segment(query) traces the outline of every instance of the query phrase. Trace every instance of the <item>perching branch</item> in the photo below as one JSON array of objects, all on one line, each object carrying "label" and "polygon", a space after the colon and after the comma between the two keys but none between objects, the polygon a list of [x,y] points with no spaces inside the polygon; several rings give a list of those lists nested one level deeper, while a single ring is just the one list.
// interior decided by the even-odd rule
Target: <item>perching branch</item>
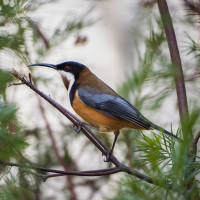
[{"label": "perching branch", "polygon": [[[115,165],[115,167],[113,168],[97,170],[83,171],[66,171],[36,167],[33,166],[14,163],[9,163],[1,161],[0,162],[1,165],[6,165],[18,167],[26,169],[32,169],[38,171],[49,172],[54,174],[44,175],[43,174],[43,179],[45,180],[51,177],[66,175],[87,176],[102,176],[109,175],[121,172],[125,172],[126,173],[134,176],[151,184],[155,185],[160,186],[159,182],[158,180],[154,180],[147,176],[135,170],[133,170],[123,164],[117,160],[117,158],[113,155],[111,155],[110,159],[111,163]],[[51,104],[57,109],[65,116],[76,126],[80,126],[81,122],[78,118],[67,110],[61,105],[59,104],[50,97],[45,94],[36,88],[33,84],[31,80],[31,76],[29,73],[29,79],[25,76],[21,76],[14,70],[10,73],[22,82],[18,83],[13,83],[9,84],[9,86],[16,85],[26,85],[34,91]],[[102,154],[106,156],[109,151],[109,150],[101,141],[86,125],[82,124],[80,128],[81,128],[81,130],[85,135],[102,153]],[[173,185],[172,184],[168,184],[168,189],[173,189]]]}]

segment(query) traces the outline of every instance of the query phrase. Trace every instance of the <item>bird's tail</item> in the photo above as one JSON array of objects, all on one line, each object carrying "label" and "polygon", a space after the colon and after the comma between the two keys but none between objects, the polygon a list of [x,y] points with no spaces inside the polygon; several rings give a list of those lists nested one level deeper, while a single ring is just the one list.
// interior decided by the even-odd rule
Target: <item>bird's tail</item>
[{"label": "bird's tail", "polygon": [[164,129],[163,128],[156,125],[152,123],[151,124],[151,128],[152,128],[164,133],[165,134],[176,139],[176,140],[181,141],[181,139],[175,135]]}]

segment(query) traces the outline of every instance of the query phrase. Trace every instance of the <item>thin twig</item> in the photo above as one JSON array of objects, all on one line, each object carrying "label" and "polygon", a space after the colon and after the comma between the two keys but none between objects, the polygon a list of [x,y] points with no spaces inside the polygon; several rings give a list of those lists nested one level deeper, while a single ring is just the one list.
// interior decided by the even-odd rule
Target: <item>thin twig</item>
[{"label": "thin twig", "polygon": [[38,171],[54,173],[55,174],[44,175],[29,171],[32,174],[39,175],[43,176],[41,177],[46,180],[48,178],[58,176],[70,175],[83,176],[101,176],[108,175],[120,172],[122,170],[118,167],[117,167],[106,169],[93,170],[87,171],[66,171],[54,169],[39,167],[38,167],[31,165],[22,164],[10,162],[0,161],[0,165],[3,165],[3,167],[7,166],[16,167],[24,169],[32,169]]},{"label": "thin twig", "polygon": [[199,142],[200,134],[200,130],[198,133],[191,144],[193,146],[197,146],[198,140]]},{"label": "thin twig", "polygon": [[19,85],[23,85],[25,83],[20,82],[18,83],[10,83],[6,85],[9,87],[13,86],[16,85],[14,86]]},{"label": "thin twig", "polygon": [[[40,174],[41,177],[42,175],[42,179],[45,181],[49,178],[55,177],[58,176],[70,175],[83,176],[102,176],[109,175],[121,172],[131,172],[128,174],[130,174],[137,177],[138,178],[147,182],[155,185],[160,186],[158,181],[153,181],[150,177],[143,175],[143,174],[136,171],[126,171],[125,168],[123,169],[119,167],[115,167],[113,168],[96,170],[84,171],[67,171],[52,169],[40,167],[38,167],[31,165],[26,165],[17,163],[13,163],[9,162],[0,161],[0,165],[7,166],[22,168],[27,169],[33,169],[38,171],[49,172],[54,174],[44,175]],[[172,184],[168,184],[168,188],[171,189],[173,189],[173,185]]]},{"label": "thin twig", "polygon": [[190,148],[193,155],[196,155],[197,151],[197,144],[200,138],[200,131],[199,131],[195,138],[193,140],[191,144],[190,143]]},{"label": "thin twig", "polygon": [[29,19],[30,24],[33,28],[34,31],[35,29],[35,31],[41,39],[43,42],[47,50],[49,47],[50,46],[48,41],[44,34],[42,32],[37,24],[38,23],[36,23],[33,21]]},{"label": "thin twig", "polygon": [[187,77],[185,77],[185,81],[192,81],[200,77],[200,70],[199,70],[197,71],[196,71],[192,74]]}]

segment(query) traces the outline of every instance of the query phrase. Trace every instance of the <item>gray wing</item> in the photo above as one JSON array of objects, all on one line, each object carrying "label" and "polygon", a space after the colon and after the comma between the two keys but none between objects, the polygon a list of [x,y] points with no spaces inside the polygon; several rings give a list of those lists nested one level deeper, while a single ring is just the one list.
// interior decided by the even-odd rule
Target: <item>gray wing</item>
[{"label": "gray wing", "polygon": [[151,124],[137,109],[124,99],[122,97],[118,96],[117,97],[109,94],[102,94],[99,90],[88,87],[78,88],[78,95],[82,102],[88,106],[89,106],[110,117],[115,118],[120,118],[129,121],[142,127],[145,129],[149,129],[151,126]]}]

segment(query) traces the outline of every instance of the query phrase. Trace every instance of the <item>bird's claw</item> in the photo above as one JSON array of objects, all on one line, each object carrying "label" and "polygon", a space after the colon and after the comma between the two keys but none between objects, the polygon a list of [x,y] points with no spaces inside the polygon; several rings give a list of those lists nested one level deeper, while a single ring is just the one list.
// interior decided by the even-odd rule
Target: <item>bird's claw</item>
[{"label": "bird's claw", "polygon": [[73,124],[73,129],[78,133],[80,133],[83,123],[81,122],[77,124]]},{"label": "bird's claw", "polygon": [[92,128],[96,130],[99,130],[99,128],[91,125],[83,122],[79,122],[78,124],[73,124],[73,128],[78,134],[80,132],[82,127],[84,126],[90,128]]}]

